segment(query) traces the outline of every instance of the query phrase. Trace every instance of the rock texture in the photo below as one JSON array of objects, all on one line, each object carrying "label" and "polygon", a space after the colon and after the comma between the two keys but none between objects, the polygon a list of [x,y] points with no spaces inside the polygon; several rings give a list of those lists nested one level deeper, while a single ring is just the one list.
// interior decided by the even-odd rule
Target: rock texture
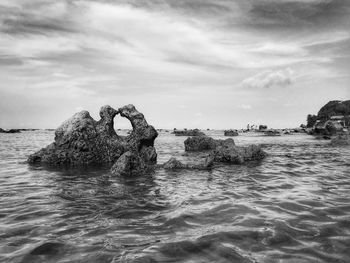
[{"label": "rock texture", "polygon": [[202,151],[211,150],[210,156],[213,156],[215,162],[228,163],[237,164],[241,164],[247,161],[251,161],[264,159],[267,155],[261,148],[261,147],[256,145],[242,146],[236,146],[233,139],[220,140],[216,140],[210,137],[206,136],[202,136],[200,137],[191,137],[186,139],[184,143],[186,151]]},{"label": "rock texture", "polygon": [[244,162],[251,161],[256,161],[264,159],[267,155],[261,148],[260,146],[256,145],[248,145],[250,146],[242,147],[243,146],[225,147],[221,146],[216,149],[213,153],[214,157],[214,160],[217,162],[235,164],[243,164]]},{"label": "rock texture", "polygon": [[225,130],[224,132],[224,136],[239,136],[238,131],[236,130]]},{"label": "rock texture", "polygon": [[174,130],[173,134],[174,133],[177,136],[205,136],[205,134],[198,129],[195,129],[191,130]]},{"label": "rock texture", "polygon": [[163,168],[169,170],[189,169],[203,170],[207,170],[211,168],[213,166],[214,162],[214,158],[212,155],[208,155],[205,159],[204,163],[200,164],[184,164],[176,159],[177,158],[172,158],[168,161],[162,165]]},{"label": "rock texture", "polygon": [[[107,105],[102,107],[100,111],[100,121],[95,121],[90,115],[88,111],[82,111],[77,113],[63,123],[55,132],[55,140],[52,144],[29,156],[28,161],[31,164],[47,164],[53,166],[67,165],[72,166],[78,165],[101,164],[115,164],[113,171],[118,171],[117,174],[134,174],[134,168],[138,171],[147,165],[156,163],[157,155],[154,145],[154,141],[158,135],[157,131],[152,126],[147,123],[142,113],[138,112],[133,105],[127,105],[116,110]],[[118,113],[122,116],[128,118],[131,123],[133,130],[129,136],[125,137],[118,136],[114,129],[114,118]]]},{"label": "rock texture", "polygon": [[200,136],[198,137],[191,137],[187,138],[184,142],[185,147],[185,151],[191,151],[189,152],[197,151],[215,150],[218,146],[234,146],[235,144],[233,139],[220,140],[216,140],[208,136]]}]

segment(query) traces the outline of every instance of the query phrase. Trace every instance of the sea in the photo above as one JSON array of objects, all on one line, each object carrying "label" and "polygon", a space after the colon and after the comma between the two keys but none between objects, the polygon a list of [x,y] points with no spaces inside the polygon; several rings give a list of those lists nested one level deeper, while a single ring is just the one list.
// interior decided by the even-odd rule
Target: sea
[{"label": "sea", "polygon": [[[121,263],[132,262],[148,263],[159,262],[214,263],[239,262],[286,263],[350,263],[350,147],[334,147],[324,140],[318,140],[306,134],[295,134],[270,137],[255,133],[243,133],[234,138],[236,145],[261,144],[268,157],[262,161],[236,165],[216,164],[210,171],[190,170],[168,171],[161,168],[139,177],[127,178],[114,177],[109,171],[109,167],[53,168],[27,165],[26,160],[27,156],[54,141],[54,131],[26,131],[16,134],[0,134],[0,262],[12,263],[95,262]],[[168,131],[161,131],[156,141],[159,165],[172,157],[190,163],[201,157],[185,153],[183,143],[186,137],[176,137]],[[224,139],[223,131],[212,130],[204,132],[213,138]]]}]

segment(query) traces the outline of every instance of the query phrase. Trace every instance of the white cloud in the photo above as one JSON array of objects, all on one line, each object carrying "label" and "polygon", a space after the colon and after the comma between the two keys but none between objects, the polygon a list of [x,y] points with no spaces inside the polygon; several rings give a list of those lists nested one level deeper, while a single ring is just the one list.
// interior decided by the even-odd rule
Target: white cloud
[{"label": "white cloud", "polygon": [[282,87],[287,86],[293,83],[293,71],[289,68],[287,68],[282,70],[276,71],[271,71],[260,73],[256,75],[246,79],[242,81],[242,85],[243,87],[254,88],[261,88]]}]

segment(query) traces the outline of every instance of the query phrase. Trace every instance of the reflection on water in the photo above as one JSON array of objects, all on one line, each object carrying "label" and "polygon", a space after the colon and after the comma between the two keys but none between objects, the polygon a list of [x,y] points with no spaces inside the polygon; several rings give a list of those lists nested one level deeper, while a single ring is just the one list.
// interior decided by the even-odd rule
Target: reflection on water
[{"label": "reflection on water", "polygon": [[[349,174],[350,148],[337,148],[328,146],[327,142],[315,140],[307,135],[293,135],[277,137],[266,137],[247,134],[234,138],[237,144],[261,143],[270,156],[265,161],[242,166],[230,165],[218,165],[211,171],[167,171],[159,169],[143,177],[128,179],[111,177],[108,168],[70,169],[47,169],[40,167],[29,167],[25,162],[26,156],[51,142],[54,132],[36,131],[17,134],[0,134],[0,262],[201,262],[350,262],[350,179]],[[160,164],[173,156],[185,162],[194,158],[194,155],[184,156],[183,137],[176,137],[164,131],[156,141]],[[222,138],[220,131],[209,131],[210,136]]]}]

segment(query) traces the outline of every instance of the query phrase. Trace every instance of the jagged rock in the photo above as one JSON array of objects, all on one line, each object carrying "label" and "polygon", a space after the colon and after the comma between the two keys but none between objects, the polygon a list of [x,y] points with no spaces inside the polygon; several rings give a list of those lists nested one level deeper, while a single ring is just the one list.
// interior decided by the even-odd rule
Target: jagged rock
[{"label": "jagged rock", "polygon": [[250,146],[241,147],[243,146],[223,147],[221,146],[216,149],[213,153],[215,161],[218,162],[236,164],[242,164],[247,161],[252,161],[261,160],[265,158],[267,154],[262,150],[260,146],[254,145],[248,145]]},{"label": "jagged rock", "polygon": [[198,129],[195,129],[191,130],[174,130],[173,134],[174,133],[177,136],[205,136],[205,134]]},{"label": "jagged rock", "polygon": [[140,156],[137,152],[127,151],[119,157],[117,161],[114,164],[111,169],[112,174],[118,176],[136,176],[141,175],[145,173],[147,169],[147,166],[145,162]]},{"label": "jagged rock", "polygon": [[231,138],[224,140],[216,140],[210,137],[204,136],[200,137],[193,137],[187,138],[184,143],[186,151],[199,151],[212,150],[211,154],[216,162],[230,163],[237,164],[241,164],[247,161],[258,160],[265,158],[267,154],[262,150],[260,146],[255,145],[243,146],[240,147],[235,145],[234,140]]},{"label": "jagged rock", "polygon": [[[62,165],[102,164],[114,164],[125,152],[131,152],[139,156],[135,160],[142,159],[144,164],[152,164],[156,163],[157,155],[154,146],[154,141],[158,134],[153,126],[148,125],[142,113],[138,112],[133,105],[127,105],[116,110],[107,105],[102,107],[100,111],[101,120],[95,121],[87,111],[81,111],[63,123],[55,132],[55,142],[28,157],[29,164],[45,164],[57,166]],[[118,114],[129,119],[133,128],[133,130],[129,136],[123,137],[117,135],[114,129],[114,117]],[[121,163],[127,162],[132,169],[140,170],[134,166],[129,163],[135,163],[128,153],[123,158],[117,166]],[[115,167],[116,171],[120,171]],[[143,164],[140,163],[142,168]]]},{"label": "jagged rock", "polygon": [[217,145],[215,140],[213,138],[206,136],[199,136],[197,137],[191,137],[187,138],[184,142],[185,147],[185,151],[199,151],[210,150],[215,149]]},{"label": "jagged rock", "polygon": [[238,131],[236,130],[225,130],[224,132],[224,136],[239,136]]},{"label": "jagged rock", "polygon": [[164,163],[162,167],[165,169],[170,170],[189,169],[206,170],[210,169],[213,165],[214,161],[214,157],[212,155],[208,155],[205,159],[204,163],[200,164],[184,164],[173,157],[169,159],[166,163]]},{"label": "jagged rock", "polygon": [[228,146],[235,145],[234,140],[230,138],[231,139],[221,140],[216,140],[208,136],[201,136],[197,137],[191,137],[187,138],[184,142],[185,147],[185,151],[200,151],[213,150],[215,149],[219,146],[223,146],[227,145]]},{"label": "jagged rock", "polygon": [[334,146],[349,146],[350,144],[350,135],[348,134],[342,134],[337,136],[331,140],[331,145]]}]

